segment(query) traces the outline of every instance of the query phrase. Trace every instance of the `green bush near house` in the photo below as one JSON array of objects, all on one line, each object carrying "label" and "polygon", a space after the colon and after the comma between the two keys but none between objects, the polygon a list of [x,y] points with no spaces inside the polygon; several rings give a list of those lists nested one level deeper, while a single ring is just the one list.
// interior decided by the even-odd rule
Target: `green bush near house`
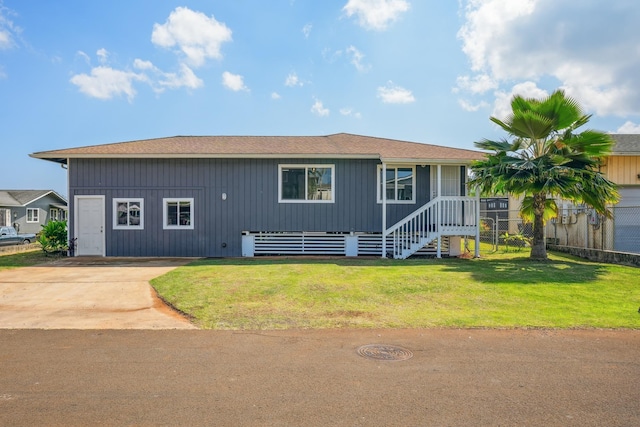
[{"label": "green bush near house", "polygon": [[67,237],[67,225],[66,221],[51,221],[46,224],[42,225],[42,229],[38,237],[38,241],[42,247],[42,250],[47,254],[65,254],[69,248]]}]

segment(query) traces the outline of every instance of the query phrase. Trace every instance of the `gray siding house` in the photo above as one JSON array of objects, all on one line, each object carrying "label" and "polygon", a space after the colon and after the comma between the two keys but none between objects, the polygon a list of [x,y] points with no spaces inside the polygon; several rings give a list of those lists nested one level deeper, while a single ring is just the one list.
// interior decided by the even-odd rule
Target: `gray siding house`
[{"label": "gray siding house", "polygon": [[50,190],[0,190],[0,226],[13,226],[19,233],[32,233],[37,234],[42,230],[42,226],[53,220],[67,220],[67,203],[66,199],[54,191]]},{"label": "gray siding house", "polygon": [[479,199],[467,195],[466,178],[468,165],[483,154],[475,151],[342,133],[328,136],[180,136],[39,152],[30,156],[64,164],[68,169],[70,238],[76,239],[75,255],[130,256],[230,257],[287,254],[377,255],[405,258],[430,246],[436,255],[459,253],[459,236],[476,236],[479,211]]}]

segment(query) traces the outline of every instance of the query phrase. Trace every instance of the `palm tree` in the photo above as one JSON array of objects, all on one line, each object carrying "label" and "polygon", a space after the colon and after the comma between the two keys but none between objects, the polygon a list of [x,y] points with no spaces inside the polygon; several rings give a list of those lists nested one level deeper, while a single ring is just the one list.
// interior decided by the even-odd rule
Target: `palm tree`
[{"label": "palm tree", "polygon": [[476,147],[490,152],[484,160],[477,161],[471,166],[472,176],[470,183],[486,194],[511,194],[525,197],[524,207],[528,205],[533,214],[533,234],[530,257],[534,259],[547,259],[544,237],[545,210],[551,205],[550,200],[559,197],[577,204],[582,203],[587,204],[601,214],[611,216],[606,204],[616,202],[619,197],[615,184],[605,178],[599,171],[602,159],[609,154],[614,141],[608,134],[592,130],[576,133],[577,129],[587,123],[592,115],[585,115],[577,102],[558,89],[544,99],[528,99],[518,95],[514,96],[511,101],[512,113],[503,120],[493,117],[489,119],[509,133],[509,138],[499,141],[483,140],[475,143]]}]

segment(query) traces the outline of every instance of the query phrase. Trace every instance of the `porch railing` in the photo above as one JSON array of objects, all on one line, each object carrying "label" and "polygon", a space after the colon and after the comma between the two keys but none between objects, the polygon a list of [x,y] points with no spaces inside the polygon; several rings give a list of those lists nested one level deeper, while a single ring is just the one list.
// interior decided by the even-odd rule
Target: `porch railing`
[{"label": "porch railing", "polygon": [[477,213],[480,205],[476,198],[470,197],[447,196],[434,199],[385,230],[384,235],[392,241],[393,253],[389,255],[396,259],[406,259],[424,246],[443,236],[462,236],[475,235],[477,230]]}]

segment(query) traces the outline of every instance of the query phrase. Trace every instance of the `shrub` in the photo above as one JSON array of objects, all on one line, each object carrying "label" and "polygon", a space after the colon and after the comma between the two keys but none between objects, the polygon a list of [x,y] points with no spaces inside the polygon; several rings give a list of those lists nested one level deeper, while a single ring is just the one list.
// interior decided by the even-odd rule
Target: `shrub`
[{"label": "shrub", "polygon": [[66,252],[69,248],[67,237],[67,225],[66,221],[52,221],[42,226],[42,230],[39,235],[38,240],[41,245],[44,252],[48,254],[52,254],[56,253],[60,254]]}]

